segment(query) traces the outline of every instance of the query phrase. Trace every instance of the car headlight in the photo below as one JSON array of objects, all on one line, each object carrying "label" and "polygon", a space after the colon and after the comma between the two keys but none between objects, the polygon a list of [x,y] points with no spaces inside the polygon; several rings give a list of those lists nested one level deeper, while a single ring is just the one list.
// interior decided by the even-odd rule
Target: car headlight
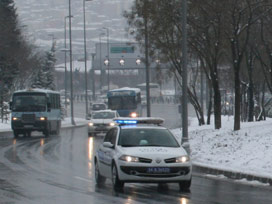
[{"label": "car headlight", "polygon": [[135,112],[131,112],[133,113],[130,113],[130,117],[135,118],[139,115]]},{"label": "car headlight", "polygon": [[176,159],[176,163],[185,163],[189,161],[191,159],[187,156],[180,156],[182,157],[177,157]]},{"label": "car headlight", "polygon": [[110,126],[114,126],[117,125],[113,122],[109,123]]},{"label": "car headlight", "polygon": [[87,124],[90,126],[91,127],[95,124],[91,122]]},{"label": "car headlight", "polygon": [[21,119],[17,117],[12,117],[13,122],[14,121],[17,121]]},{"label": "car headlight", "polygon": [[137,157],[125,155],[122,155],[119,159],[123,161],[130,162],[139,162],[139,158]]},{"label": "car headlight", "polygon": [[44,121],[48,118],[44,117],[39,117],[38,119],[41,121]]}]

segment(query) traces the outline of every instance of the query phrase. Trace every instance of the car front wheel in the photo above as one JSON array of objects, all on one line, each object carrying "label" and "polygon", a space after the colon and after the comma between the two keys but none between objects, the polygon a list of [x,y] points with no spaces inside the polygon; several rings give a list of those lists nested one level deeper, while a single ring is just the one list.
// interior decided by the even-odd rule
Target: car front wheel
[{"label": "car front wheel", "polygon": [[115,162],[112,167],[112,181],[113,187],[115,190],[119,190],[123,189],[124,185],[124,182],[120,181],[118,176],[118,172]]},{"label": "car front wheel", "polygon": [[99,173],[99,168],[98,163],[99,162],[95,161],[95,179],[97,184],[99,185],[104,184],[106,179],[104,178],[106,177],[101,176],[100,171]]}]

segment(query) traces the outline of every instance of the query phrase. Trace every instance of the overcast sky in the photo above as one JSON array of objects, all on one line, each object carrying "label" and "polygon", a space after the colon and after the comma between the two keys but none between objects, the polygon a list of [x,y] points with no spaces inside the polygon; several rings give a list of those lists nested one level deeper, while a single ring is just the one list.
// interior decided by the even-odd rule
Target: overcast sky
[{"label": "overcast sky", "polygon": [[[30,39],[34,41],[38,46],[47,47],[51,45],[52,41],[52,33],[57,41],[59,47],[63,46],[64,40],[64,19],[68,14],[68,4],[69,0],[14,0],[15,3],[18,10],[19,18],[22,25],[26,26],[25,30]],[[90,51],[93,51],[95,43],[99,41],[99,35],[103,26],[109,28],[111,41],[127,41],[127,36],[125,32],[126,21],[122,16],[123,11],[130,9],[133,0],[93,0],[91,1],[86,1],[86,19],[87,41],[87,46]],[[72,21],[73,43],[75,48],[75,52],[81,53],[83,45],[83,0],[71,0],[72,14],[74,17]],[[101,39],[105,42],[105,37]]]}]

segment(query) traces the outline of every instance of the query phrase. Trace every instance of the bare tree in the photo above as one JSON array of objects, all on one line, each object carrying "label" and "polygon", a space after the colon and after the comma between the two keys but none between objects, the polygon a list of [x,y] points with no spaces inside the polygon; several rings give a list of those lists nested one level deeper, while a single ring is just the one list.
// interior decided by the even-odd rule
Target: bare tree
[{"label": "bare tree", "polygon": [[[148,13],[148,32],[149,50],[149,54],[151,58],[156,54],[159,54],[161,58],[160,61],[166,63],[170,64],[170,69],[175,76],[178,81],[182,75],[181,48],[181,38],[182,34],[181,23],[181,14],[180,10],[181,2],[179,1],[151,0],[136,0],[133,5],[131,11],[125,13],[124,15],[127,19],[128,23],[130,27],[134,28],[135,32],[135,37],[138,42],[144,47],[145,28],[144,23],[145,13]],[[199,117],[200,124],[204,124],[204,119],[203,112],[200,105],[199,100],[195,93],[192,89],[192,87],[188,87],[189,93],[189,99],[192,103]]]}]

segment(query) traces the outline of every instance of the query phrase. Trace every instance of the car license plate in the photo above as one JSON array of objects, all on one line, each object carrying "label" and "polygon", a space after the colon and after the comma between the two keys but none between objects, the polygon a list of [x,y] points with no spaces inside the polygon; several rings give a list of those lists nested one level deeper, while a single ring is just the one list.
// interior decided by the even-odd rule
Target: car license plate
[{"label": "car license plate", "polygon": [[147,169],[147,173],[159,174],[164,173],[169,173],[170,172],[170,168],[166,167],[150,167]]}]

